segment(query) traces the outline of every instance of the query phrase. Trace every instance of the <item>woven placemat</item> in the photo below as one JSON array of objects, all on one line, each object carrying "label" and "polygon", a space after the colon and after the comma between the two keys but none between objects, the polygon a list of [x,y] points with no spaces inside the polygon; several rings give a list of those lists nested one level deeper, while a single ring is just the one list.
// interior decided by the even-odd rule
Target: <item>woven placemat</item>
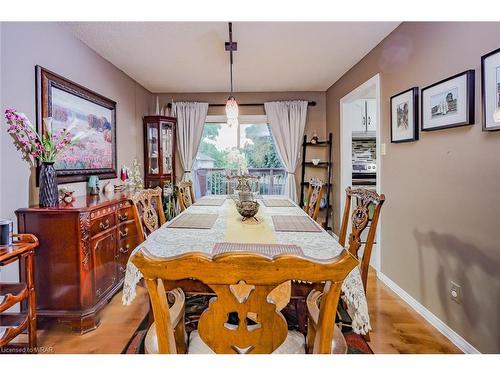
[{"label": "woven placemat", "polygon": [[295,207],[295,205],[287,199],[263,199],[263,202],[265,206],[270,207]]},{"label": "woven placemat", "polygon": [[218,216],[217,214],[189,214],[185,214],[180,216],[167,225],[168,228],[198,229],[211,229],[215,222]]},{"label": "woven placemat", "polygon": [[226,199],[226,198],[203,198],[193,204],[196,206],[219,206],[223,205]]},{"label": "woven placemat", "polygon": [[321,232],[321,227],[314,221],[310,217],[302,215],[301,216],[293,215],[273,215],[272,218],[274,226],[274,230],[280,232]]},{"label": "woven placemat", "polygon": [[252,252],[262,254],[271,257],[282,254],[291,254],[303,256],[304,255],[302,250],[299,246],[288,244],[267,244],[245,243],[241,243],[221,242],[215,244],[212,250],[212,255],[231,252]]}]

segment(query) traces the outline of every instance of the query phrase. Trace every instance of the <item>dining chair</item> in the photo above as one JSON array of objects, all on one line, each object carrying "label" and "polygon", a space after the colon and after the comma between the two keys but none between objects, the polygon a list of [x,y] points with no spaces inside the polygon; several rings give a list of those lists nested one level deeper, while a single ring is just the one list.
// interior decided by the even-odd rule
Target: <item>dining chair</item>
[{"label": "dining chair", "polygon": [[193,186],[192,181],[181,181],[178,185],[178,198],[181,212],[183,211],[192,205],[195,201],[193,191]]},{"label": "dining chair", "polygon": [[304,211],[314,220],[317,221],[320,209],[321,201],[324,191],[324,184],[321,180],[317,179],[312,179],[309,183],[309,187],[307,195],[307,201],[304,207]]},{"label": "dining chair", "polygon": [[[346,198],[345,205],[339,238],[339,243],[345,247],[346,243],[347,232],[349,225],[349,216],[351,216],[351,233],[349,234],[347,248],[350,253],[359,258],[359,253],[362,243],[362,234],[369,224],[369,229],[360,265],[361,276],[365,292],[366,293],[368,270],[378,222],[382,205],[385,201],[385,194],[380,195],[373,191],[362,188],[354,188],[348,187],[346,190]],[[355,206],[351,215],[351,202],[354,197],[356,206]]]},{"label": "dining chair", "polygon": [[[192,252],[168,258],[156,257],[143,248],[135,254],[132,260],[144,277],[153,309],[154,323],[149,329],[145,343],[147,353],[242,354],[287,353],[312,353],[345,353],[347,347],[343,336],[335,323],[335,314],[343,281],[352,269],[358,265],[358,261],[346,249],[334,259],[318,260],[292,255],[281,255],[271,258],[260,254],[239,252],[218,254],[212,257],[206,253]],[[297,331],[288,331],[287,322],[274,301],[269,296],[273,290],[289,280],[302,280],[324,287],[322,291],[313,290],[311,294],[309,319],[313,328],[307,338]],[[171,300],[169,305],[163,282],[170,283],[189,278],[197,279],[210,288],[216,295],[201,315],[197,330],[192,331],[187,342],[183,323],[183,307],[184,295],[181,289],[176,289],[169,293]]]},{"label": "dining chair", "polygon": [[133,195],[131,199],[134,204],[135,215],[138,220],[138,226],[139,238],[141,242],[145,240],[147,236],[157,229],[166,222],[165,215],[162,203],[162,187],[157,187],[153,189],[144,189],[137,192]]}]

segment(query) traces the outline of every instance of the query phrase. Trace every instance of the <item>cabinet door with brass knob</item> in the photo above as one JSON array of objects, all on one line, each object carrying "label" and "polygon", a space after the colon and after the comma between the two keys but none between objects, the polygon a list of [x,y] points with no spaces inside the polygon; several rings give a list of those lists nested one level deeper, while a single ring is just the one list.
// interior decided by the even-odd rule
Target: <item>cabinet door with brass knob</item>
[{"label": "cabinet door with brass knob", "polygon": [[95,296],[95,299],[98,300],[108,292],[112,288],[115,286],[117,281],[115,253],[116,249],[116,231],[112,231],[106,233],[101,236],[94,237],[91,241],[91,245],[94,268]]}]

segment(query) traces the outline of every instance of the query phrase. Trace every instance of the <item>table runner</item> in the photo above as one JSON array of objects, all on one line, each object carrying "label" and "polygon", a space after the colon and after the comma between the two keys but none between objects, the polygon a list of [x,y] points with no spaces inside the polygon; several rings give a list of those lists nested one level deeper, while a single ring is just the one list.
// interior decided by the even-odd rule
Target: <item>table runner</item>
[{"label": "table runner", "polygon": [[260,243],[276,243],[276,237],[272,229],[266,223],[263,216],[261,207],[260,206],[258,212],[255,217],[258,221],[251,219],[244,221],[237,211],[234,201],[231,200],[226,206],[227,224],[225,234],[225,242]]},{"label": "table runner", "polygon": [[[225,234],[225,242],[232,242],[253,243],[268,244],[273,244],[277,242],[276,237],[272,229],[265,220],[262,214],[262,210],[260,205],[258,212],[255,217],[258,221],[252,220],[243,221],[241,216],[237,211],[234,201],[232,199],[226,206],[226,210],[227,220]],[[291,295],[291,282],[289,281],[278,286],[269,294],[268,298],[274,302],[278,310],[282,310],[289,302]],[[237,290],[245,286],[235,286]]]},{"label": "table runner", "polygon": [[[135,253],[144,248],[154,255],[161,257],[171,257],[193,251],[199,251],[210,254],[215,243],[227,241],[225,234],[227,228],[228,212],[228,206],[235,203],[228,199],[222,206],[192,206],[179,215],[190,213],[202,213],[219,214],[212,228],[208,229],[190,230],[175,228],[168,228],[166,223],[147,237],[146,241],[133,250],[127,265],[123,290],[123,296],[122,300],[125,305],[131,304],[136,295],[136,286],[143,276],[131,261]],[[261,205],[258,216],[266,222],[276,239],[276,243],[283,244],[294,244],[301,248],[305,256],[320,259],[328,259],[338,256],[344,248],[334,238],[325,231],[317,232],[275,232],[271,215],[306,215],[304,211],[298,207],[266,207]],[[342,286],[343,298],[347,305],[353,313],[353,329],[356,333],[365,334],[371,330],[366,299],[361,279],[359,268],[355,267],[346,278]],[[286,199],[282,196],[266,196],[266,198]],[[239,239],[232,242],[240,242]]]}]

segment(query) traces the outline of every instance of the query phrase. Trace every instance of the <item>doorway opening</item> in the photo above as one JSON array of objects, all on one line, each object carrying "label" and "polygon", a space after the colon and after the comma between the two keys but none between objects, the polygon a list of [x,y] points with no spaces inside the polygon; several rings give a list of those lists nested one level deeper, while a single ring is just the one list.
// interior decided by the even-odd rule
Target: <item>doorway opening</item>
[{"label": "doorway opening", "polygon": [[[341,208],[345,208],[345,189],[349,186],[356,186],[374,190],[381,194],[381,162],[380,113],[380,75],[377,74],[340,99],[340,148],[341,152],[340,169],[341,173],[340,180]],[[373,247],[370,265],[380,272],[381,260],[381,221],[379,221],[376,236],[376,241]],[[342,212],[338,212],[340,221]]]}]

